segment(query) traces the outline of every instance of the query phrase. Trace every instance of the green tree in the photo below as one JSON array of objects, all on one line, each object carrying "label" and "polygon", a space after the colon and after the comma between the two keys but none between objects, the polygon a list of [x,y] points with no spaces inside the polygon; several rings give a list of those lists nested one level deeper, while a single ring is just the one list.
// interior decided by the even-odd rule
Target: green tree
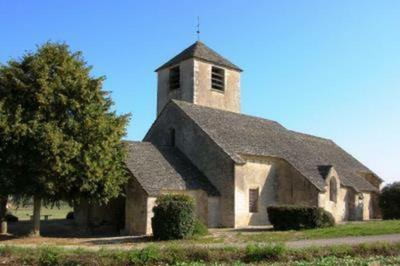
[{"label": "green tree", "polygon": [[379,205],[382,213],[383,219],[400,219],[400,182],[395,182],[385,186],[382,190],[379,196]]},{"label": "green tree", "polygon": [[[24,126],[21,122],[20,115],[21,113],[17,110],[11,113],[7,112],[4,103],[5,98],[0,98],[0,228],[0,234],[4,234],[7,233],[7,225],[6,216],[8,197],[17,192],[17,180],[19,179],[23,169],[22,166],[22,160],[18,151],[19,147],[19,133],[24,130]],[[2,75],[1,74],[5,68],[0,65],[0,92],[3,91]]]},{"label": "green tree", "polygon": [[113,103],[108,93],[101,88],[105,77],[94,78],[90,74],[91,69],[84,60],[80,52],[71,52],[67,44],[47,43],[38,48],[34,53],[26,53],[21,59],[10,61],[0,69],[0,104],[5,122],[0,130],[11,141],[3,148],[11,150],[13,160],[6,159],[6,152],[0,160],[7,165],[4,169],[11,169],[18,164],[18,170],[1,173],[0,180],[4,180],[6,176],[11,180],[12,192],[21,197],[33,197],[34,205],[32,235],[40,234],[40,211],[42,203],[55,203],[62,199],[73,201],[85,198],[94,203],[106,203],[121,193],[121,189],[127,178],[123,162],[125,155],[121,140],[125,134],[129,115],[118,115],[111,110]]}]

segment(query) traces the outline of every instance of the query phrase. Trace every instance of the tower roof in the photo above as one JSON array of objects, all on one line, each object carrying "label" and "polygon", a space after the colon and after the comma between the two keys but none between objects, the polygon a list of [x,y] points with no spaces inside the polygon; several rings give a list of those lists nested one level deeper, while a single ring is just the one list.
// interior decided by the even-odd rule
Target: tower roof
[{"label": "tower roof", "polygon": [[236,70],[243,71],[239,67],[220,55],[200,41],[196,41],[196,42],[171,59],[167,62],[155,70],[156,72],[160,70],[174,65],[182,61],[190,58],[194,58],[198,59],[218,65]]}]

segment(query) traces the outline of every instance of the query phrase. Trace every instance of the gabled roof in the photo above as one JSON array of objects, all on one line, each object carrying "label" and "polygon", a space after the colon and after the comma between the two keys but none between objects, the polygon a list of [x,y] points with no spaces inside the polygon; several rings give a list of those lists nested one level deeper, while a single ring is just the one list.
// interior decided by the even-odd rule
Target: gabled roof
[{"label": "gabled roof", "polygon": [[255,155],[277,157],[285,160],[294,167],[322,192],[325,188],[325,180],[323,174],[327,171],[323,167],[333,166],[339,174],[341,181],[343,185],[352,187],[358,191],[373,191],[378,190],[362,177],[362,173],[374,173],[353,157],[342,149],[331,140],[313,136],[289,130],[284,127],[280,124],[274,121],[192,104],[185,102],[173,100],[171,104],[175,104],[207,134],[227,154],[237,163],[246,163],[241,155]]},{"label": "gabled roof", "polygon": [[173,147],[157,147],[148,142],[140,142],[124,141],[128,152],[126,160],[126,165],[129,170],[149,196],[155,196],[159,195],[161,191],[192,190],[203,190],[212,196],[217,196],[220,194],[216,189],[200,171],[177,149]]},{"label": "gabled roof", "polygon": [[190,58],[194,58],[198,59],[218,65],[224,67],[230,68],[239,71],[243,71],[239,67],[232,63],[228,60],[220,55],[200,41],[197,41],[167,62],[155,70],[156,72],[160,70],[174,65],[180,62]]}]

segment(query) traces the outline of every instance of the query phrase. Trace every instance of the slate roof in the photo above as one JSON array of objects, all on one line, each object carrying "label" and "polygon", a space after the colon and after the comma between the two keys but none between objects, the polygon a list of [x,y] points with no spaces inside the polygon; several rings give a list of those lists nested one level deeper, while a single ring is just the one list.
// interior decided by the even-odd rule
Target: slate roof
[{"label": "slate roof", "polygon": [[243,71],[239,67],[220,55],[200,41],[197,41],[167,62],[155,70],[156,72],[160,70],[174,65],[182,61],[190,58],[194,58],[198,59],[218,65],[240,71]]},{"label": "slate roof", "polygon": [[245,162],[241,155],[254,155],[269,156],[281,158],[287,161],[321,191],[325,190],[325,182],[326,170],[329,166],[333,166],[340,176],[343,185],[352,187],[358,191],[374,191],[378,190],[362,177],[359,173],[374,173],[342,149],[331,140],[313,136],[293,131],[287,129],[277,122],[260,118],[245,115],[192,104],[185,102],[174,100],[172,102],[175,104],[189,117],[222,149],[237,163],[243,163]]},{"label": "slate roof", "polygon": [[148,142],[142,142],[124,141],[128,151],[126,161],[126,165],[129,170],[149,196],[158,196],[161,190],[194,190],[201,189],[207,192],[211,196],[218,196],[219,192],[208,180],[177,148],[171,147],[156,147],[152,144]]}]

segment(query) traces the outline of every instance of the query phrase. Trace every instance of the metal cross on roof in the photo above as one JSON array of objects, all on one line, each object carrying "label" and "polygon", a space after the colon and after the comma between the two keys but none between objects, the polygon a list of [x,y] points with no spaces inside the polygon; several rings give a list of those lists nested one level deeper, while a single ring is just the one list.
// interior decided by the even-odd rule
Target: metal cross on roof
[{"label": "metal cross on roof", "polygon": [[198,23],[197,24],[197,32],[196,30],[197,35],[197,39],[199,42],[200,38],[200,20],[198,15],[197,19]]}]

